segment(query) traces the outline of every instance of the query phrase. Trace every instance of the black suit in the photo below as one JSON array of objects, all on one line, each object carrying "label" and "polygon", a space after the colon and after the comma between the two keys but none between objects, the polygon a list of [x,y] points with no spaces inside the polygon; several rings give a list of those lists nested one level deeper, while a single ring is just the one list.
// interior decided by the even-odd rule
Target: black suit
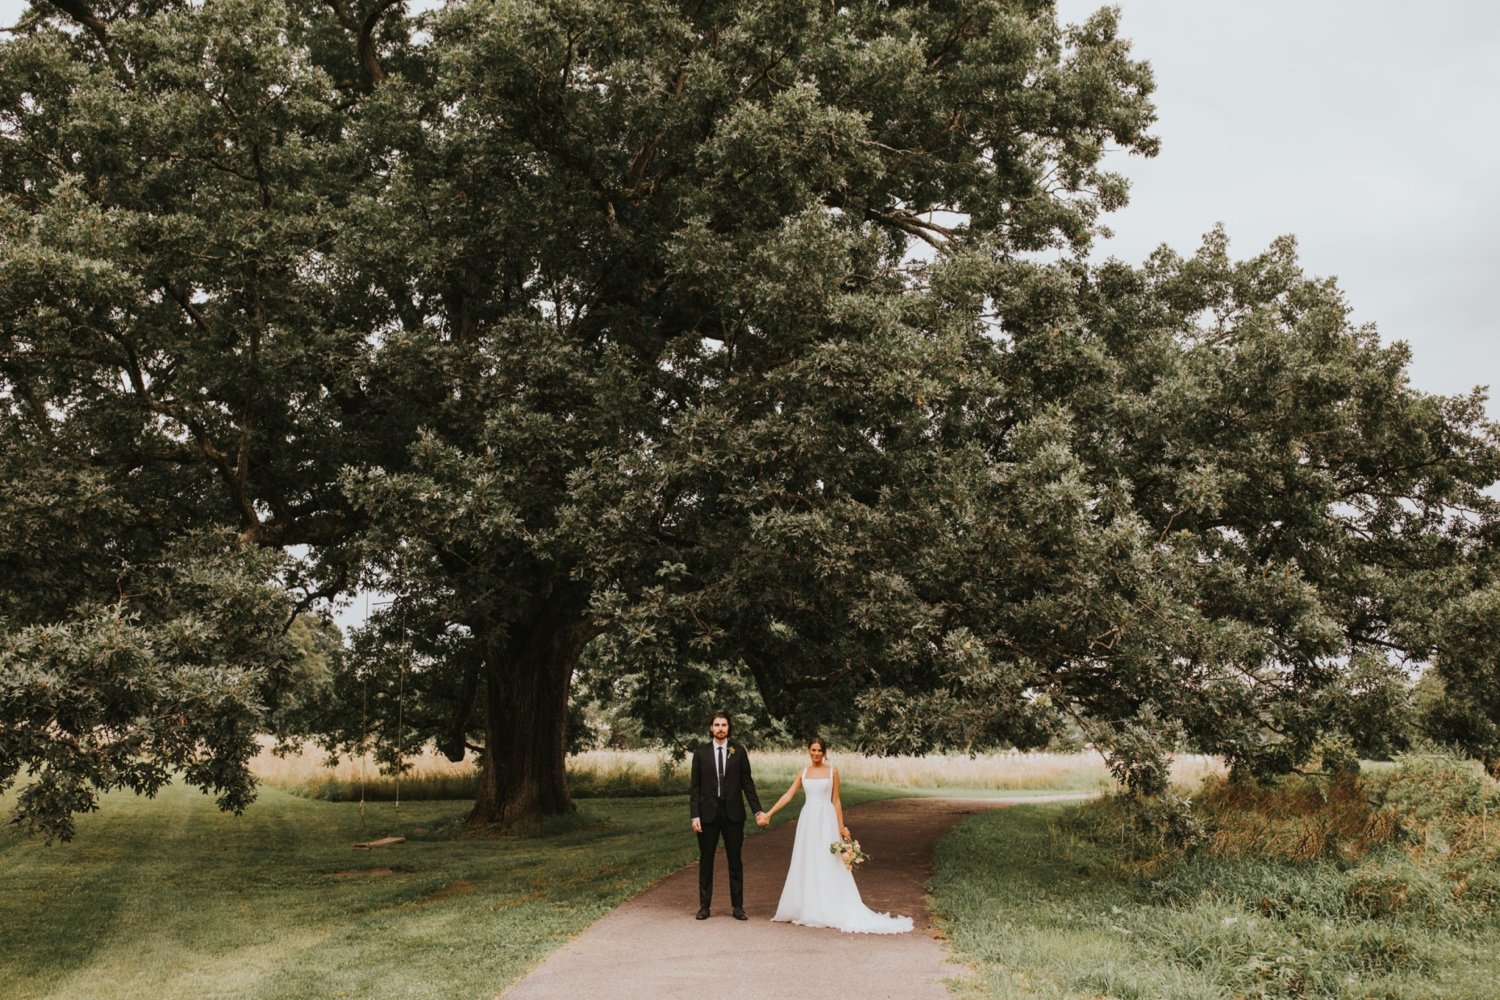
[{"label": "black suit", "polygon": [[745,802],[749,804],[752,814],[763,812],[756,790],[749,761],[743,746],[729,740],[724,751],[724,774],[720,788],[715,744],[711,742],[694,752],[691,765],[690,807],[692,817],[700,820],[701,830],[698,835],[700,850],[700,908],[709,909],[713,888],[713,863],[719,838],[723,836],[729,872],[731,904],[736,909],[743,909],[743,868],[741,850],[744,838]]}]

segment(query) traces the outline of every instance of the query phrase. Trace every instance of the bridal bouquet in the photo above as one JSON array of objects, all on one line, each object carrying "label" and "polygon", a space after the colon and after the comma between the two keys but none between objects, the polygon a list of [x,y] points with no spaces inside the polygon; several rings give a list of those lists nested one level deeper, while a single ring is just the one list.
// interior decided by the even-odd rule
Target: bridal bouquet
[{"label": "bridal bouquet", "polygon": [[829,852],[838,856],[848,870],[853,871],[854,867],[870,859],[861,849],[859,842],[851,837],[835,841],[829,845]]}]

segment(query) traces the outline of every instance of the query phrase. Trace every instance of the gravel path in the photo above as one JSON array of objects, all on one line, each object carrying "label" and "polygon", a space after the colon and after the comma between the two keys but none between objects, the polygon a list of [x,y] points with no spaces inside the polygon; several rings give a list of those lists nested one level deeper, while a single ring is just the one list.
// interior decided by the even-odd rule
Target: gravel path
[{"label": "gravel path", "polygon": [[[507,1000],[577,1000],[581,997],[607,997],[634,1000],[699,1000],[705,997],[731,997],[735,1000],[779,1000],[790,996],[907,1000],[947,1000],[943,980],[962,971],[949,963],[926,909],[924,886],[931,875],[933,846],[963,818],[982,810],[1055,797],[1030,797],[1010,799],[894,799],[847,808],[846,821],[872,860],[856,872],[863,900],[871,909],[913,916],[916,930],[905,935],[857,935],[771,922],[792,848],[794,824],[781,824],[744,842],[747,923],[730,918],[727,871],[721,849],[717,857],[714,917],[697,922],[697,863],[687,866],[613,911],[557,951],[502,995]],[[693,836],[684,821],[682,837]]]}]

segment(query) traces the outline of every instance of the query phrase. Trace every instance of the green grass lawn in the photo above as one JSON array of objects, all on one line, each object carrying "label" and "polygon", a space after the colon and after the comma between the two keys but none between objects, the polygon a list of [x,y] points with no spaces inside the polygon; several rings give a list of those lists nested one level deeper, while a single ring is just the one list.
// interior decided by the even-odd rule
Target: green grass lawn
[{"label": "green grass lawn", "polygon": [[[467,801],[370,804],[321,801],[267,787],[243,817],[224,815],[195,790],[173,785],[155,800],[110,794],[97,814],[81,817],[75,841],[50,845],[9,832],[0,834],[0,973],[8,998],[493,997],[587,925],[696,856],[684,795],[580,799],[578,815],[528,836],[470,836],[461,829]],[[1490,1000],[1500,975],[1500,882],[1473,868],[1456,896],[1452,877],[1392,846],[1343,865],[1242,858],[1182,859],[1146,874],[1125,861],[1117,845],[1090,838],[1088,824],[1067,819],[1072,804],[1036,803],[976,815],[939,845],[932,891],[934,910],[950,938],[955,958],[976,970],[953,987],[961,999],[1175,1000],[1303,997],[1348,1000]],[[850,782],[843,791],[848,805],[914,792]],[[767,768],[760,780],[765,805],[775,800],[792,776]],[[408,842],[365,853],[351,843],[394,833]],[[926,794],[974,794],[971,790],[928,790]],[[796,817],[795,803],[777,825]]]},{"label": "green grass lawn", "polygon": [[[628,898],[697,857],[684,796],[580,800],[577,818],[530,837],[465,837],[458,828],[468,802],[432,801],[404,803],[397,818],[390,803],[369,804],[362,824],[357,803],[327,803],[267,788],[241,818],[220,813],[200,792],[174,784],[152,801],[121,792],[106,796],[98,813],[80,818],[75,840],[51,845],[10,832],[0,833],[0,965],[5,998],[198,998],[493,997],[565,941]],[[352,851],[352,843],[384,835],[405,835],[407,843],[370,851]],[[895,793],[851,784],[844,797],[850,804]],[[768,806],[785,786],[762,780]]]},{"label": "green grass lawn", "polygon": [[[1121,867],[1116,850],[1069,834],[1057,820],[1069,806],[1037,804],[985,813],[969,819],[939,845],[932,891],[935,911],[950,936],[956,959],[974,966],[975,975],[955,986],[959,997],[1103,1000],[1218,1000],[1291,997],[1390,1000],[1494,1000],[1500,989],[1500,923],[1485,907],[1454,900],[1449,886],[1423,873],[1399,847],[1378,852],[1345,869],[1326,862],[1199,860],[1179,864],[1150,878]],[[1400,899],[1400,909],[1369,905],[1375,898]],[[1368,887],[1384,887],[1400,896],[1371,897]]]}]

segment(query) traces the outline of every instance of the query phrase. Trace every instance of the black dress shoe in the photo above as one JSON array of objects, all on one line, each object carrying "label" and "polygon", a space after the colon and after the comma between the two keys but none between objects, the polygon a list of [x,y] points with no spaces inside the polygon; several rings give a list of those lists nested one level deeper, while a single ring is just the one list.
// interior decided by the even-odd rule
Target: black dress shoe
[{"label": "black dress shoe", "polygon": [[742,908],[735,908],[732,912],[734,919],[743,921],[748,919],[748,917]]},{"label": "black dress shoe", "polygon": [[710,913],[709,908],[700,908],[696,915],[696,919],[701,920],[709,919]]}]

